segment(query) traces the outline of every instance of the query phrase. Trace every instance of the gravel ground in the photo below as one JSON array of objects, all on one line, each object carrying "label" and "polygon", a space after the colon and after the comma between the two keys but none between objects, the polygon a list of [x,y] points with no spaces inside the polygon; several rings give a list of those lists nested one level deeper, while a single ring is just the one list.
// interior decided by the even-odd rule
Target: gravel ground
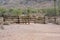
[{"label": "gravel ground", "polygon": [[0,27],[0,40],[60,40],[60,25],[50,24],[35,24],[31,23],[33,24],[27,25],[23,24],[25,25],[21,24],[14,24],[8,25],[4,25],[4,29],[3,31]]}]

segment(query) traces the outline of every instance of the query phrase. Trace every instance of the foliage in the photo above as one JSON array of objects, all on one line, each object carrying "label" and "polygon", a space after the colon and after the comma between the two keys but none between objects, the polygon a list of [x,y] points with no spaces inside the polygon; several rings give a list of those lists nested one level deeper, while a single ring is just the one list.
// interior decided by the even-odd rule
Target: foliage
[{"label": "foliage", "polygon": [[9,9],[10,16],[11,15],[21,15],[22,14],[22,10],[20,9]]},{"label": "foliage", "polygon": [[6,11],[6,9],[4,8],[0,8],[0,16],[3,15],[5,15]]},{"label": "foliage", "polygon": [[19,16],[23,14],[28,14],[26,15],[33,14],[39,13],[46,16],[59,16],[60,14],[60,9],[58,7],[55,11],[54,8],[50,8],[42,9],[35,9],[31,8],[23,9],[24,10],[15,8],[8,9],[4,8],[0,8],[0,16],[3,15],[8,15],[15,16]]}]

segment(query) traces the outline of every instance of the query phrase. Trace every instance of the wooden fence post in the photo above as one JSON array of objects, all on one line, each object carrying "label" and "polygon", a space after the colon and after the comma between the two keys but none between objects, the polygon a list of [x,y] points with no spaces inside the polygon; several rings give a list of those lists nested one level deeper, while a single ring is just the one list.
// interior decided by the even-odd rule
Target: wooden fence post
[{"label": "wooden fence post", "polygon": [[17,17],[18,21],[17,23],[18,23],[19,25],[20,21],[19,19],[20,19],[18,15],[18,19]]},{"label": "wooden fence post", "polygon": [[45,21],[45,15],[44,18],[44,24],[46,24]]}]

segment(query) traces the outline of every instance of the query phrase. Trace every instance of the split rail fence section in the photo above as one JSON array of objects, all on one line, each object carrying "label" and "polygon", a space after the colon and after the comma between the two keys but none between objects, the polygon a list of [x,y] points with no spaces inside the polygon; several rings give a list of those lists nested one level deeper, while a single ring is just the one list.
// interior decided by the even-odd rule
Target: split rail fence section
[{"label": "split rail fence section", "polygon": [[[13,24],[12,23],[24,24],[37,23],[45,24],[46,23],[55,23],[55,18],[53,17],[36,17],[24,16],[18,17],[20,16],[8,16],[4,17],[0,17],[0,24],[3,22],[9,23]],[[60,17],[56,17],[56,23],[59,24],[60,24]]]}]

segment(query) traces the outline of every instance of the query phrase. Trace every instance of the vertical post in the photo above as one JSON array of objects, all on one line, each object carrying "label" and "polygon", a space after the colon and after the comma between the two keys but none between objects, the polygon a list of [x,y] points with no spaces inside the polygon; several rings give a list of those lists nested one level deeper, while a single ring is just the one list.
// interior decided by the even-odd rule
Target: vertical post
[{"label": "vertical post", "polygon": [[20,23],[19,16],[18,17],[18,25]]},{"label": "vertical post", "polygon": [[4,14],[2,14],[3,20],[3,22],[5,22],[5,18]]},{"label": "vertical post", "polygon": [[1,28],[3,31],[4,29],[3,25],[5,21],[4,16],[2,13],[3,20],[2,18]]},{"label": "vertical post", "polygon": [[45,23],[45,15],[44,17],[44,25]]}]

